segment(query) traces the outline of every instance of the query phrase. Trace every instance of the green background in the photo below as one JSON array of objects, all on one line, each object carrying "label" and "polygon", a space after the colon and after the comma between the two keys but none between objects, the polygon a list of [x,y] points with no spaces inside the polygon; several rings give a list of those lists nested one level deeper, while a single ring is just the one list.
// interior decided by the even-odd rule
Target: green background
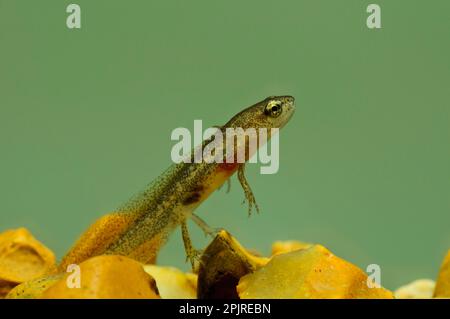
[{"label": "green background", "polygon": [[[382,30],[369,30],[366,26],[368,1],[97,1],[76,0],[82,11],[82,30],[69,30],[65,25],[67,1],[36,1],[0,0],[0,230],[24,226],[61,257],[81,232],[98,217],[113,210],[146,185],[170,164],[171,132],[176,127],[193,128],[193,119],[204,119],[204,127],[223,124],[238,111],[270,95],[290,94],[296,97],[297,112],[280,136],[280,171],[274,175],[259,175],[259,165],[249,164],[248,177],[262,212],[248,219],[241,188],[234,177],[230,195],[223,190],[213,194],[197,211],[212,226],[226,228],[246,246],[268,254],[273,240],[294,239],[321,243],[338,255],[364,268],[374,262],[382,267],[382,285],[392,289],[417,278],[435,278],[444,254],[450,247],[450,58],[450,1],[375,1],[382,7]],[[177,230],[161,253],[160,262],[187,269],[180,234]],[[203,247],[208,241],[192,224],[191,229],[196,247]]]}]

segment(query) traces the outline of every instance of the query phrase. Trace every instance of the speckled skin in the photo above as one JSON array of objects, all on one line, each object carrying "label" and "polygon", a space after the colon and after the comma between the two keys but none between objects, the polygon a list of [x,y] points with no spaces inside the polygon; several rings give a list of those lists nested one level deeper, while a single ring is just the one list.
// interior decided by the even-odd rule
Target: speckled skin
[{"label": "speckled skin", "polygon": [[[233,163],[182,163],[173,165],[159,177],[144,191],[114,213],[102,217],[87,230],[63,259],[59,267],[63,271],[69,264],[79,263],[88,258],[102,254],[111,254],[128,256],[144,263],[155,261],[156,254],[172,231],[187,220],[195,209],[215,190],[221,186],[224,182],[242,166],[242,174],[239,178],[248,199],[248,191],[253,197],[243,174],[243,164]],[[225,131],[226,127],[256,128],[281,128],[288,122],[294,111],[294,99],[288,95],[278,97],[270,97],[240,112],[221,128],[225,138]],[[271,112],[273,104],[282,107],[276,117]],[[236,142],[234,149],[235,153],[241,148],[246,146]],[[203,149],[199,147],[193,150],[192,155]],[[213,140],[203,141],[202,148]],[[225,149],[225,143],[221,146]]]}]

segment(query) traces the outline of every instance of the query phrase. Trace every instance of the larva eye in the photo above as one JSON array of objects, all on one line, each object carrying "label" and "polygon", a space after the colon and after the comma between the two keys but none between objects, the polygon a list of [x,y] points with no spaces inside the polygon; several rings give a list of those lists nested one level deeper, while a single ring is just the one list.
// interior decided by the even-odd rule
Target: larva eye
[{"label": "larva eye", "polygon": [[278,101],[273,101],[269,102],[265,109],[265,114],[274,118],[278,117],[282,112],[282,106],[280,102]]}]

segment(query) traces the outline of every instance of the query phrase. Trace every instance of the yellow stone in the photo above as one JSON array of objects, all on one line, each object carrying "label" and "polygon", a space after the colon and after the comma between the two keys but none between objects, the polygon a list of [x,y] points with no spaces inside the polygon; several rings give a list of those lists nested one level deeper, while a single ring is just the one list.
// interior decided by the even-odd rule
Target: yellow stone
[{"label": "yellow stone", "polygon": [[296,250],[305,249],[306,249],[312,246],[314,244],[293,240],[289,240],[291,241],[277,241],[272,244],[272,251],[271,255],[273,256],[278,254],[291,252]]},{"label": "yellow stone", "polygon": [[0,282],[11,284],[17,284],[37,278],[54,270],[55,266],[55,256],[50,250],[34,238],[30,232],[25,227],[13,230],[9,230],[0,234]]},{"label": "yellow stone", "polygon": [[55,298],[62,299],[101,299],[105,298],[120,299],[154,299],[159,297],[154,279],[144,271],[143,265],[136,261],[126,257],[110,255],[110,256],[102,255],[86,260],[79,265],[80,283],[80,288],[75,287],[76,281],[73,280],[75,272],[65,274],[61,279],[44,291],[41,297],[51,299]]},{"label": "yellow stone", "polygon": [[437,281],[436,280],[436,285],[434,293],[434,297],[439,298],[450,298],[450,250],[449,250],[441,266]]},{"label": "yellow stone", "polygon": [[153,265],[144,265],[144,271],[151,275],[155,280],[161,298],[166,299],[196,299],[197,281],[197,274],[185,273],[173,267],[164,267]]},{"label": "yellow stone", "polygon": [[394,293],[396,299],[428,299],[432,298],[435,287],[435,281],[428,279],[420,279],[398,288]]},{"label": "yellow stone", "polygon": [[362,270],[350,263],[334,255],[327,249],[320,245],[314,245],[307,249],[298,250],[283,254],[276,255],[264,266],[252,273],[242,277],[237,288],[240,299],[247,299],[251,298],[260,299],[265,298],[269,299],[280,298],[304,298],[308,299],[325,298],[393,298],[392,293],[384,288],[368,288],[368,277]]}]

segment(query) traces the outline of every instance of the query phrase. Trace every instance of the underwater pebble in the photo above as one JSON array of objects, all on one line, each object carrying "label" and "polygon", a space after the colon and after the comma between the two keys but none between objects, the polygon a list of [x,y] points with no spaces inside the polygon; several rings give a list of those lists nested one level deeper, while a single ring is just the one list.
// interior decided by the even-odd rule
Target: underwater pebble
[{"label": "underwater pebble", "polygon": [[447,254],[442,263],[436,283],[436,285],[434,293],[434,297],[439,298],[450,298],[450,249],[447,253]]},{"label": "underwater pebble", "polygon": [[199,299],[237,299],[238,295],[236,289],[239,279],[246,274],[254,271],[267,263],[269,259],[264,257],[255,256],[246,250],[232,235],[223,230],[218,233],[213,241],[208,246],[201,257],[198,275],[198,282],[197,295]]},{"label": "underwater pebble", "polygon": [[144,271],[143,265],[136,261],[127,257],[110,255],[104,255],[91,258],[83,262],[79,265],[80,275],[80,286],[79,288],[68,285],[68,277],[73,275],[70,273],[66,274],[58,281],[43,292],[41,298],[58,299],[102,299],[106,298],[119,299],[153,299],[160,298],[158,292],[155,281],[151,276]]},{"label": "underwater pebble", "polygon": [[400,287],[394,292],[395,298],[400,299],[429,299],[433,297],[433,293],[435,288],[435,281],[428,279],[418,279],[406,285]]},{"label": "underwater pebble", "polygon": [[350,263],[334,255],[327,249],[320,245],[314,245],[307,249],[299,250],[288,253],[276,255],[264,266],[252,273],[241,278],[237,287],[237,291],[241,299],[259,299],[263,298],[272,299],[284,298],[291,299],[304,298],[308,299],[321,298],[343,298],[347,299],[360,298],[393,298],[392,293],[384,288],[369,288],[367,284],[367,275],[362,270]]},{"label": "underwater pebble", "polygon": [[271,255],[273,256],[278,254],[291,252],[296,250],[305,249],[306,249],[312,246],[314,244],[294,240],[291,240],[287,241],[275,241],[272,245],[272,250]]},{"label": "underwater pebble", "polygon": [[4,297],[12,288],[19,284],[39,277],[54,270],[55,266],[55,257],[52,251],[36,240],[28,230],[23,227],[18,229],[8,230],[0,234],[0,297]]},{"label": "underwater pebble", "polygon": [[185,273],[174,267],[165,267],[153,265],[145,265],[143,270],[154,278],[161,298],[166,299],[195,299],[197,291],[197,274]]}]

